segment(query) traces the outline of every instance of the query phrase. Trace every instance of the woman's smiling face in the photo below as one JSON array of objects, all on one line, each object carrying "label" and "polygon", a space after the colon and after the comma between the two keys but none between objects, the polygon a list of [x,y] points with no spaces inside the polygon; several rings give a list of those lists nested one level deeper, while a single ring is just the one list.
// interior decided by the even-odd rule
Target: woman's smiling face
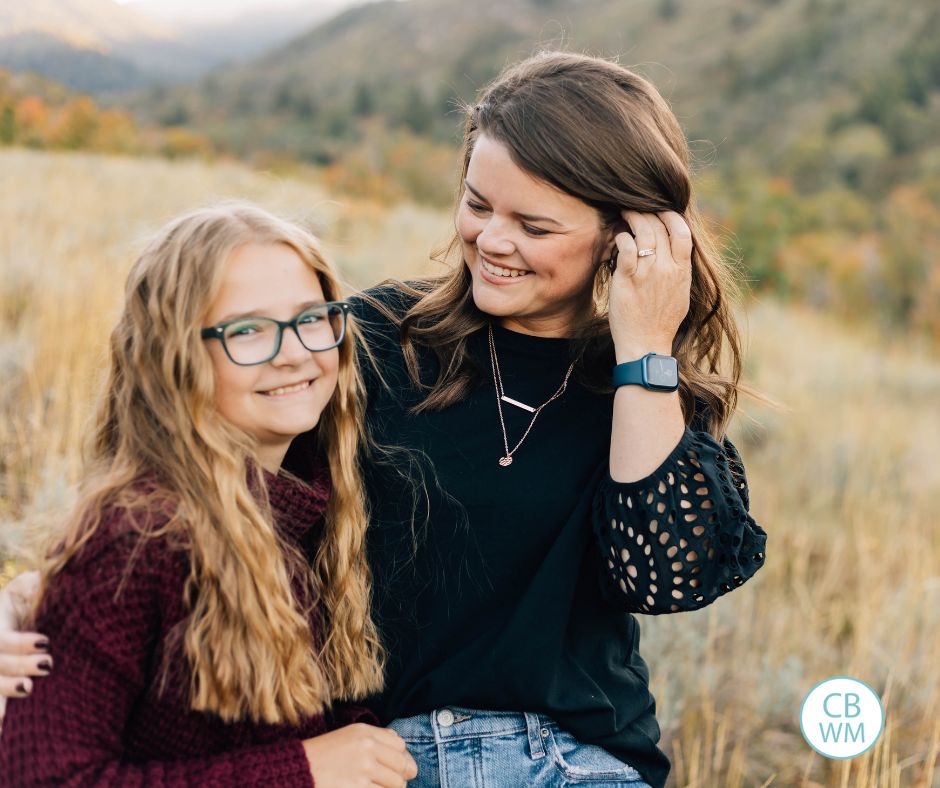
[{"label": "woman's smiling face", "polygon": [[480,310],[497,318],[503,327],[523,333],[545,336],[566,336],[580,322],[592,315],[593,280],[596,272],[601,224],[599,214],[593,207],[529,174],[513,161],[506,146],[482,133],[475,142],[464,184],[464,192],[457,212],[456,227],[462,243],[464,261],[471,273],[473,300]]}]

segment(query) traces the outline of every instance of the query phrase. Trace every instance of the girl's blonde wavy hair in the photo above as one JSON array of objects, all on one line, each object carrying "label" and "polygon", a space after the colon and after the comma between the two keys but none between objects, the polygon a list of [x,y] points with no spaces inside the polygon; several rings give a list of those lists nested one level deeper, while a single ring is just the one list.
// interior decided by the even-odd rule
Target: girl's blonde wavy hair
[{"label": "girl's blonde wavy hair", "polygon": [[[164,228],[133,265],[127,280],[124,310],[110,338],[110,371],[88,448],[78,506],[41,567],[43,589],[101,525],[103,512],[117,508],[129,512],[144,537],[168,536],[188,550],[191,569],[185,593],[190,613],[172,641],[181,644],[190,668],[192,709],[216,713],[222,720],[296,724],[303,716],[322,712],[332,701],[361,698],[382,688],[384,655],[370,612],[371,576],[365,555],[366,509],[358,457],[363,440],[363,390],[356,359],[357,331],[351,320],[340,353],[337,390],[320,416],[316,440],[329,468],[333,484],[322,539],[312,567],[277,536],[253,439],[224,420],[214,405],[214,371],[199,330],[220,287],[224,265],[235,251],[248,243],[288,245],[316,272],[327,300],[341,298],[341,284],[313,235],[248,203],[229,203],[184,215]],[[317,594],[325,630],[317,650],[305,611],[295,603],[290,580],[299,576]]]}]

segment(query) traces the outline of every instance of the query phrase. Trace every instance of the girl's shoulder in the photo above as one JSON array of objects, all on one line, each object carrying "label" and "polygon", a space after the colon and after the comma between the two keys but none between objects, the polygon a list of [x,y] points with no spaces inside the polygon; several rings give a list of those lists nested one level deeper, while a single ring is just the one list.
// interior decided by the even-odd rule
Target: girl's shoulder
[{"label": "girl's shoulder", "polygon": [[165,513],[133,513],[125,507],[105,507],[99,512],[97,525],[87,532],[85,540],[47,580],[36,613],[36,628],[50,637],[60,666],[94,655],[114,675],[139,678],[163,632],[182,618],[188,565],[183,554],[173,550],[170,538],[158,529],[170,520]]},{"label": "girl's shoulder", "polygon": [[140,584],[157,588],[175,583],[187,575],[186,546],[185,536],[174,527],[175,505],[165,496],[154,498],[149,496],[110,504],[86,514],[84,531],[76,542],[68,559],[53,579],[58,586],[91,582],[107,587],[125,588],[129,585]]}]

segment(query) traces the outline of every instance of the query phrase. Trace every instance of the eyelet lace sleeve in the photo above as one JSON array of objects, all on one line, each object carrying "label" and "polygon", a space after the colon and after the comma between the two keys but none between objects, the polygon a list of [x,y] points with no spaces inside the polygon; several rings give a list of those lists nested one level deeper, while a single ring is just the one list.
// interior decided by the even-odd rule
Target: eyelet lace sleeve
[{"label": "eyelet lace sleeve", "polygon": [[765,560],[766,532],[750,517],[747,481],[739,453],[727,437],[721,445],[708,433],[687,428],[680,442],[662,465],[647,478],[632,483],[618,483],[607,474],[595,496],[593,522],[606,571],[604,579],[605,593],[617,606],[631,612],[657,614],[689,611],[704,607],[753,576]]}]

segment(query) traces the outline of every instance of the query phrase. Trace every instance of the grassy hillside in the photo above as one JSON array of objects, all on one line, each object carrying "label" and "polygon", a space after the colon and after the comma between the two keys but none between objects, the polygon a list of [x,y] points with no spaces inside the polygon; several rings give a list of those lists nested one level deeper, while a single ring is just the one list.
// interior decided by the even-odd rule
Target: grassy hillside
[{"label": "grassy hillside", "polygon": [[195,162],[171,164],[157,159],[108,158],[96,155],[0,150],[0,239],[0,277],[4,283],[0,306],[0,488],[0,519],[18,519],[26,512],[55,501],[64,484],[74,478],[83,422],[101,363],[107,329],[119,310],[124,274],[152,231],[178,212],[216,200],[235,197],[251,199],[310,224],[328,243],[334,259],[354,286],[360,287],[389,276],[409,276],[427,267],[430,239],[445,240],[449,223],[444,215],[401,202],[393,210],[370,203],[332,200],[319,185],[252,172],[241,166],[210,166]]},{"label": "grassy hillside", "polygon": [[331,193],[391,203],[403,200],[444,207],[454,194],[456,102],[469,100],[504,65],[544,46],[613,55],[649,76],[669,97],[692,142],[700,201],[742,261],[754,288],[833,312],[850,321],[864,315],[887,330],[930,337],[940,347],[940,92],[940,6],[931,0],[894,3],[887,0],[632,0],[627,4],[596,0],[388,0],[351,9],[262,58],[225,67],[191,88],[150,91],[134,105],[145,122],[136,126],[125,115],[100,113],[85,99],[70,97],[54,108],[6,88],[0,73],[0,144],[169,155],[233,153],[262,167],[283,170],[314,164]]},{"label": "grassy hillside", "polygon": [[127,110],[103,108],[88,95],[76,94],[60,84],[31,73],[12,73],[0,68],[0,145],[44,149],[82,150],[103,153],[150,155],[160,154],[170,158],[190,156],[210,157],[214,151],[210,142],[203,134],[179,127],[141,126]]},{"label": "grassy hillside", "polygon": [[352,9],[262,58],[221,70],[192,88],[149,94],[138,109],[161,122],[181,124],[206,132],[221,148],[263,162],[295,156],[330,169],[333,186],[348,193],[445,205],[453,195],[454,141],[459,125],[453,103],[469,100],[501,67],[544,46],[615,56],[650,77],[669,98],[692,143],[704,208],[721,224],[756,287],[854,319],[858,314],[874,317],[885,330],[912,329],[940,344],[940,53],[940,7],[932,0],[895,3],[888,0],[636,0],[614,3],[603,0],[392,0]]},{"label": "grassy hillside", "polygon": [[[541,47],[564,48],[617,57],[647,74],[671,99],[691,139],[701,141],[701,153],[726,167],[745,157],[758,159],[770,170],[797,168],[805,180],[824,178],[832,168],[860,167],[892,152],[903,156],[937,146],[940,126],[940,9],[930,0],[895,3],[885,0],[721,0],[704,4],[685,0],[633,0],[619,4],[602,0],[407,0],[391,0],[352,9],[265,57],[219,71],[192,89],[149,98],[140,107],[162,116],[185,117],[238,149],[270,145],[316,160],[329,160],[343,141],[355,142],[363,133],[356,120],[379,116],[389,128],[404,128],[439,141],[453,141],[456,129],[450,110],[454,99],[469,100],[502,66]],[[837,161],[817,171],[824,162],[814,149],[815,135],[842,134],[853,162]]]},{"label": "grassy hillside", "polygon": [[[933,457],[940,442],[940,362],[911,339],[889,342],[867,327],[846,328],[832,318],[758,299],[740,311],[746,337],[746,380],[784,402],[788,410],[770,411],[744,403],[731,433],[746,462],[754,516],[769,533],[767,565],[744,588],[698,613],[642,618],[642,652],[649,663],[664,741],[675,765],[672,785],[698,788],[756,786],[934,786],[940,778],[940,602],[937,569],[940,564],[940,468]],[[0,536],[7,547],[20,541],[24,522],[56,522],[78,472],[78,450],[102,365],[106,334],[118,308],[124,273],[149,231],[176,212],[213,199],[242,195],[314,224],[348,278],[361,287],[391,274],[405,276],[427,270],[427,251],[446,237],[451,222],[445,213],[403,203],[393,206],[329,199],[320,184],[273,177],[237,166],[7,150],[0,152],[0,278]],[[842,673],[859,677],[883,696],[887,727],[876,747],[852,761],[832,761],[815,754],[801,739],[798,718],[801,700],[817,681]]]}]

